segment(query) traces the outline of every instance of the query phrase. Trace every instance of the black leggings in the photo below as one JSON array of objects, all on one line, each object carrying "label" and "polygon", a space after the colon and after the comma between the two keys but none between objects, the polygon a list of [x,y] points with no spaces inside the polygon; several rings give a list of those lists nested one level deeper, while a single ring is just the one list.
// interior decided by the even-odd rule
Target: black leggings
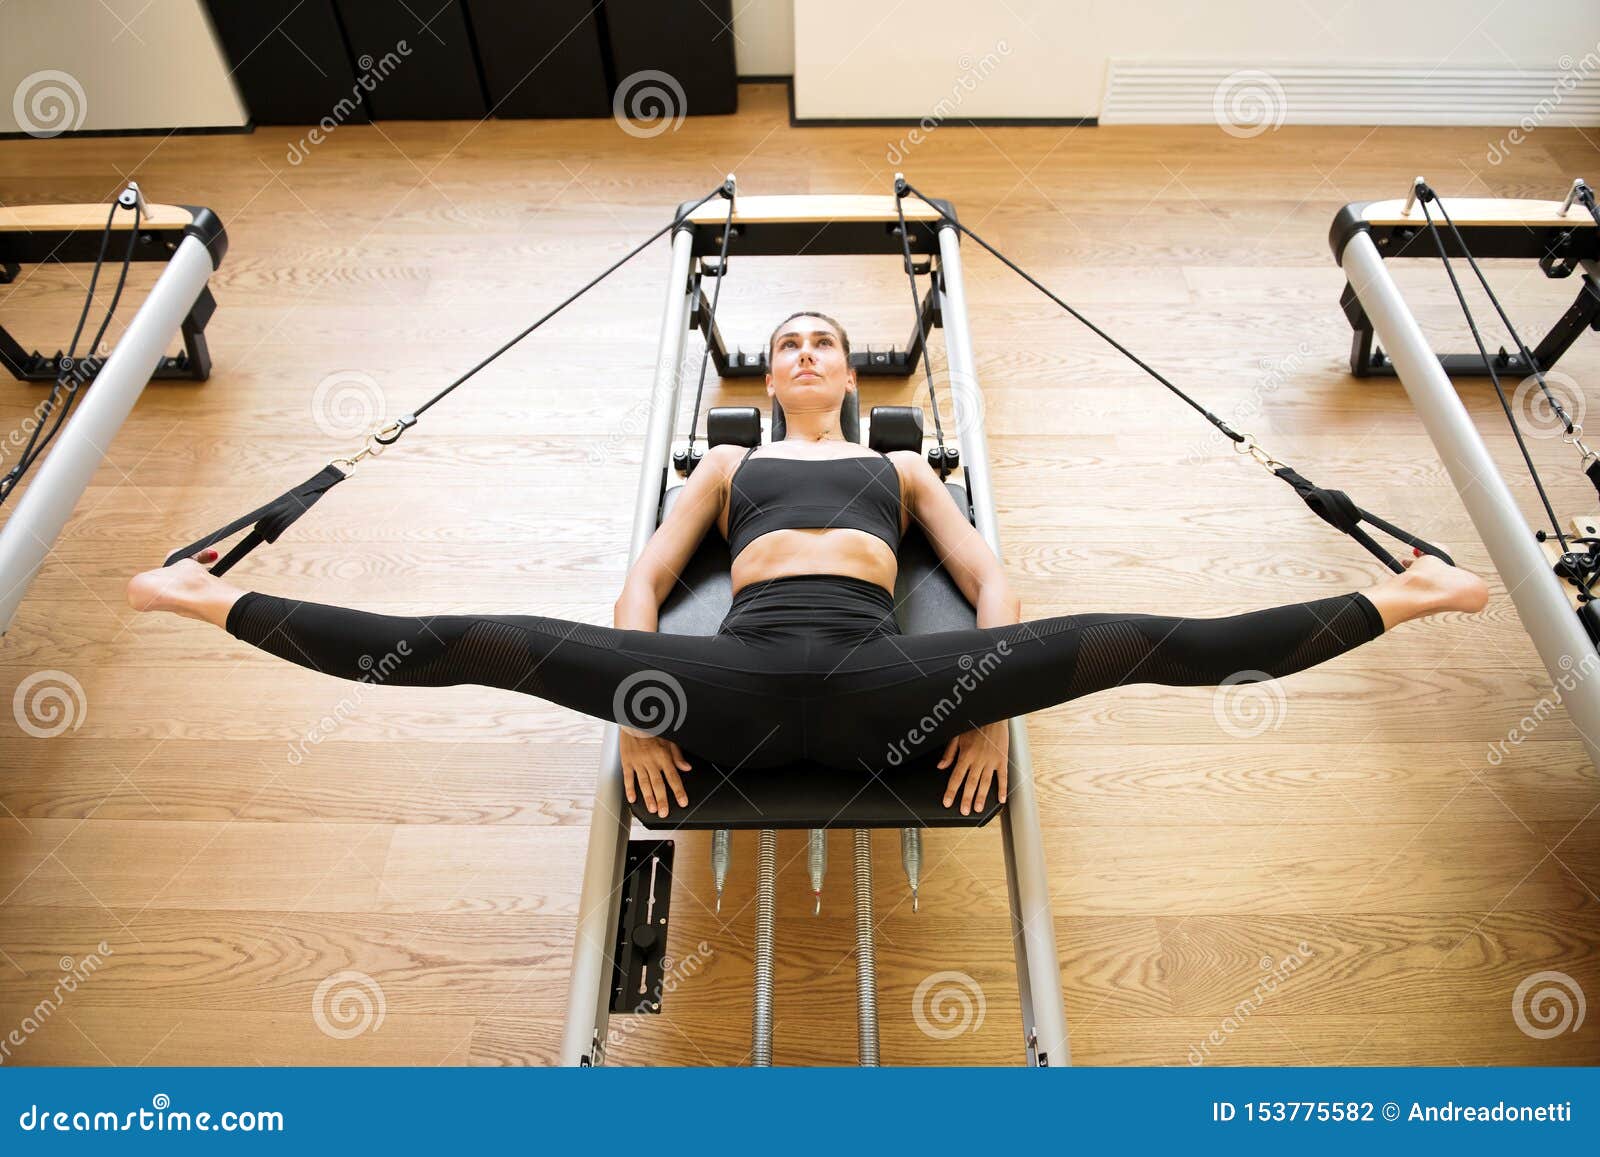
[{"label": "black leggings", "polygon": [[1228,685],[1281,677],[1329,660],[1383,633],[1381,616],[1365,595],[1353,593],[1214,619],[1099,613],[1054,617],[1011,625],[915,635],[899,634],[892,595],[874,582],[838,575],[800,575],[762,581],[742,587],[715,636],[667,635],[530,615],[384,615],[249,592],[231,608],[225,627],[235,637],[289,661],[340,678],[413,686],[476,684],[523,692],[588,715],[675,740],[690,756],[729,768],[774,766],[806,758],[834,767],[877,769],[941,748],[953,734],[1124,684]]}]

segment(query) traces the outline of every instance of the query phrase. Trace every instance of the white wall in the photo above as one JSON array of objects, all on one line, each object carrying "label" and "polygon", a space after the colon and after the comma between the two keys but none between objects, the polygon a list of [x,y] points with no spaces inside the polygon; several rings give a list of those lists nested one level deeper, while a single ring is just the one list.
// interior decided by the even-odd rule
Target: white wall
[{"label": "white wall", "polygon": [[737,74],[741,76],[786,76],[793,74],[794,58],[794,0],[734,0],[734,29]]},{"label": "white wall", "polygon": [[1346,0],[1117,0],[916,0],[915,5],[864,4],[859,0],[798,0],[795,24],[795,110],[798,118],[922,118],[943,101],[949,117],[1083,117],[1100,115],[1108,60],[1121,57],[1150,62],[1214,62],[1233,67],[1267,67],[1274,63],[1458,65],[1557,70],[1563,57],[1578,58],[1600,49],[1600,4],[1590,0]]},{"label": "white wall", "polygon": [[247,115],[227,74],[227,66],[198,0],[81,0],[8,0],[0,6],[0,132],[215,126],[244,125]]}]

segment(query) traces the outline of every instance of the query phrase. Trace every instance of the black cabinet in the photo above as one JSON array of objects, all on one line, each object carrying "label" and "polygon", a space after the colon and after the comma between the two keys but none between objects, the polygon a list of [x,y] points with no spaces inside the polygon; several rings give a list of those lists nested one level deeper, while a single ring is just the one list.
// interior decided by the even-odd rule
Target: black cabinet
[{"label": "black cabinet", "polygon": [[340,123],[366,123],[371,117],[355,74],[331,0],[208,0],[207,7],[252,121],[262,124],[315,124],[332,116]]},{"label": "black cabinet", "polygon": [[653,105],[638,116],[728,114],[738,109],[731,0],[207,0],[207,7],[253,122],[263,124],[365,123],[370,120],[505,117],[611,117],[615,106],[636,97]]},{"label": "black cabinet", "polygon": [[462,5],[454,0],[336,0],[351,56],[374,119],[480,119],[488,112],[467,17]]},{"label": "black cabinet", "polygon": [[651,71],[669,75],[683,91],[686,115],[730,114],[737,110],[737,95],[732,0],[603,0],[617,92],[625,97],[630,86],[629,79]]},{"label": "black cabinet", "polygon": [[476,34],[485,89],[495,116],[508,118],[571,117],[605,117],[611,115],[611,89],[600,31],[601,0],[467,0],[467,11]]}]

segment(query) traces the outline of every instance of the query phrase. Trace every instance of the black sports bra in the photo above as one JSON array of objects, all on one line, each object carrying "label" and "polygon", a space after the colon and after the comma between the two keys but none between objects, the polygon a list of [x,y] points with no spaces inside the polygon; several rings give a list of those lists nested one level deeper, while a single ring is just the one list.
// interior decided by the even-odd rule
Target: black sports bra
[{"label": "black sports bra", "polygon": [[728,538],[731,556],[735,559],[754,538],[778,529],[856,529],[875,534],[897,552],[901,536],[901,487],[895,464],[882,454],[818,460],[766,456],[757,460],[758,468],[745,469],[756,447],[749,449],[730,479]]}]

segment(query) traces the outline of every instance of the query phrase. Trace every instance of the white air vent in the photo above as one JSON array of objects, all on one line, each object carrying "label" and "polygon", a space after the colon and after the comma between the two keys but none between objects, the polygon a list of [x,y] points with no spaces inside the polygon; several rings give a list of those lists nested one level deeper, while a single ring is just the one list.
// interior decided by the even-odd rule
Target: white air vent
[{"label": "white air vent", "polygon": [[1235,136],[1253,136],[1285,124],[1415,125],[1492,125],[1529,131],[1540,126],[1600,126],[1600,51],[1578,59],[1561,58],[1554,69],[1443,68],[1424,65],[1248,65],[1240,63],[1171,63],[1111,60],[1100,122],[1105,123],[1191,124],[1216,123]]}]

